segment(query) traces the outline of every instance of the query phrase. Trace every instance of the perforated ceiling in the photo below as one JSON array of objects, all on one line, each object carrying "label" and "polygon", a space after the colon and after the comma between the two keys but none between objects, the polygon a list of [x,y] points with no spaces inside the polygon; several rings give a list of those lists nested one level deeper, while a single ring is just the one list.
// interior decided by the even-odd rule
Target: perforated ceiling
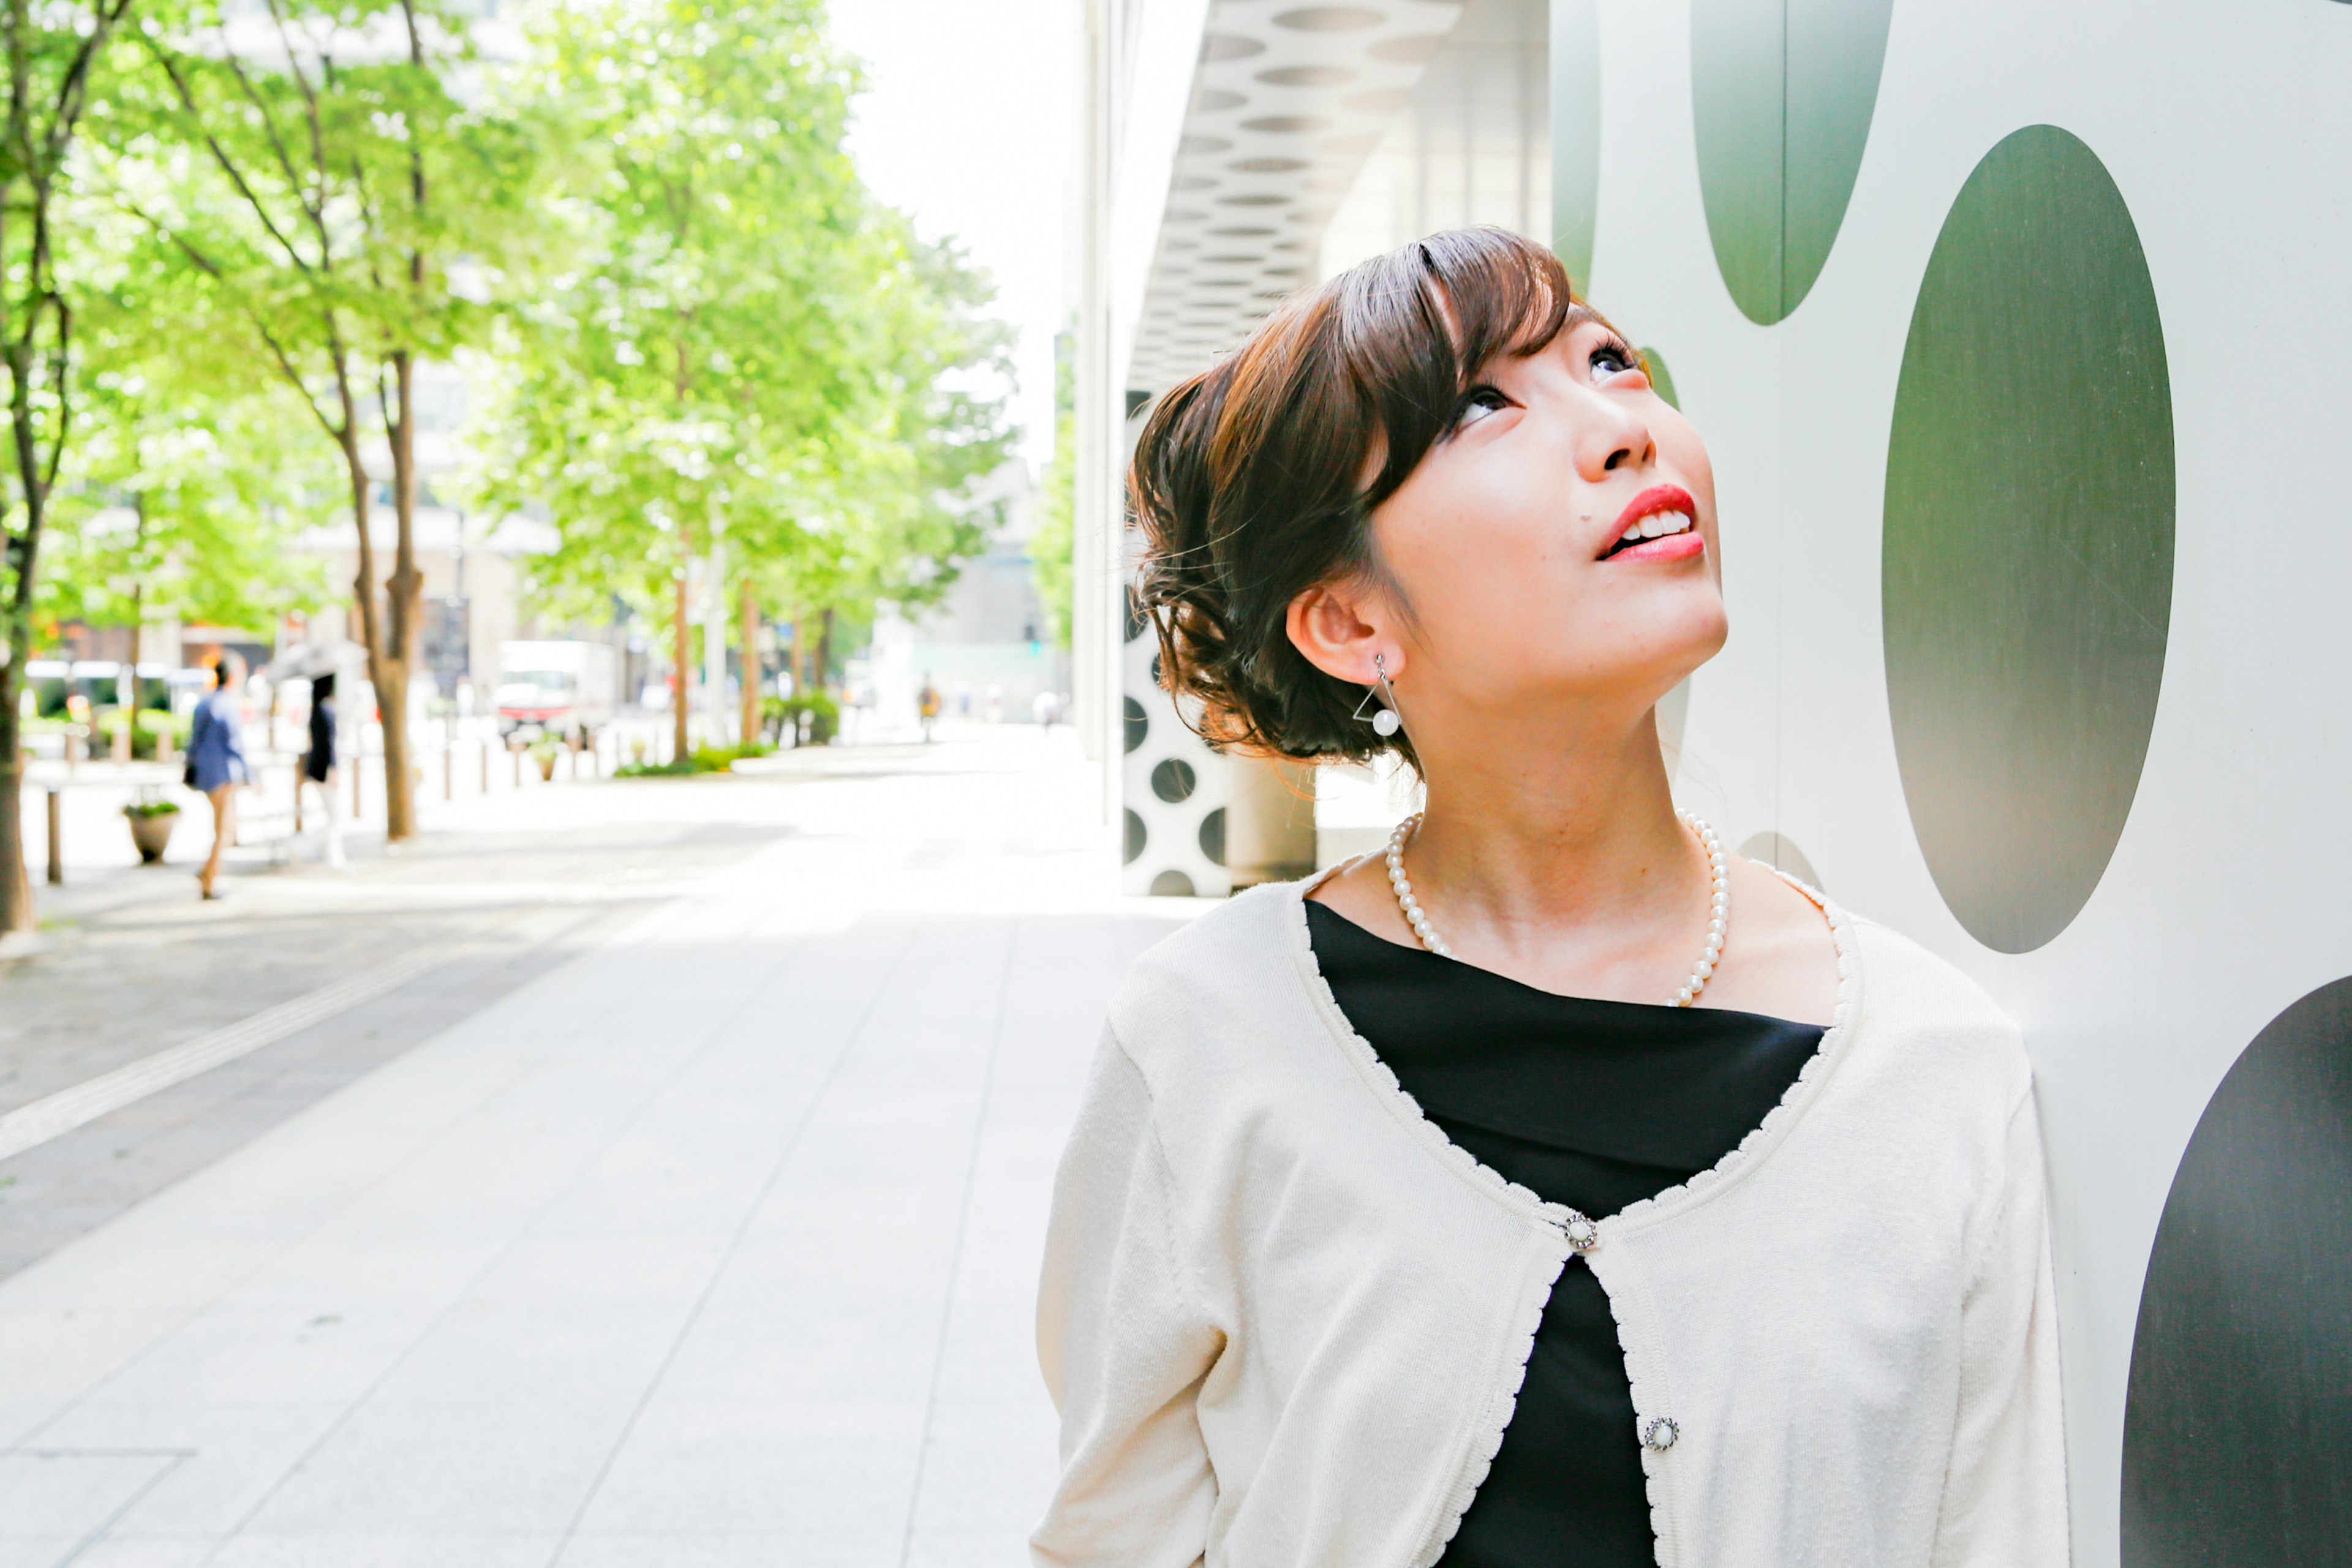
[{"label": "perforated ceiling", "polygon": [[1212,6],[1128,379],[1129,388],[1154,393],[1213,363],[1290,290],[1315,279],[1317,251],[1326,224],[1391,117],[1398,112],[1462,12],[1451,0],[1372,0],[1345,5],[1284,5],[1277,0],[1220,0]]}]

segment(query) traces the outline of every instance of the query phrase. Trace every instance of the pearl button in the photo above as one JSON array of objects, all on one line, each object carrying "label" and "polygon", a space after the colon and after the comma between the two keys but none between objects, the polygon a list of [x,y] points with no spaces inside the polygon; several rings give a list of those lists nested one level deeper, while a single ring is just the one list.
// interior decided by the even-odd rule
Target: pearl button
[{"label": "pearl button", "polygon": [[1643,1445],[1654,1452],[1663,1452],[1673,1447],[1679,1438],[1679,1428],[1676,1422],[1667,1417],[1657,1417],[1646,1422],[1642,1432]]}]

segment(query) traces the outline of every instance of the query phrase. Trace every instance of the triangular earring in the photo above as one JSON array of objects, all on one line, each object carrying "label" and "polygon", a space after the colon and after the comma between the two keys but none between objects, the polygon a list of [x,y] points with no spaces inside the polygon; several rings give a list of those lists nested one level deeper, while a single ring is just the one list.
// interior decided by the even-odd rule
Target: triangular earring
[{"label": "triangular earring", "polygon": [[[1396,709],[1394,693],[1385,671],[1384,654],[1375,653],[1376,685],[1368,688],[1364,697],[1351,715],[1354,720],[1370,723],[1377,734],[1384,738],[1394,735],[1401,727],[1401,718]],[[1385,705],[1378,707],[1368,718],[1364,709],[1373,704],[1377,695]]]}]

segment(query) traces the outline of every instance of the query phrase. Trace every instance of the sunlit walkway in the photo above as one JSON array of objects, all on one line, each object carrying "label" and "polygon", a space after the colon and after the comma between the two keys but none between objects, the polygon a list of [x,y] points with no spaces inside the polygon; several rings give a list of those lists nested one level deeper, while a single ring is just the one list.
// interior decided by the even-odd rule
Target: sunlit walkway
[{"label": "sunlit walkway", "polygon": [[[1108,990],[1127,958],[1169,928],[1170,911],[1113,900],[1110,853],[1074,749],[1022,734],[820,758],[827,775],[633,787],[728,791],[784,836],[0,1286],[0,1568],[521,1565],[1012,1564],[1051,1480],[1053,1426],[1035,1368],[1030,1318],[1046,1189]],[[643,807],[612,784],[562,795],[565,812]]]}]

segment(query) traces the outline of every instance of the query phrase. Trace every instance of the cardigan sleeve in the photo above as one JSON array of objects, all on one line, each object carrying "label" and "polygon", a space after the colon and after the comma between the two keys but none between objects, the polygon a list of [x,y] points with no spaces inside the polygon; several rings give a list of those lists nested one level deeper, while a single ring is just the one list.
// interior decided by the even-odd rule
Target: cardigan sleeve
[{"label": "cardigan sleeve", "polygon": [[2070,1557],[2054,1282],[2046,1226],[2045,1175],[2033,1097],[2027,1092],[2009,1121],[2001,1193],[1989,1231],[1979,1240],[1976,1267],[1962,1308],[1962,1366],[1955,1438],[1932,1562],[1936,1568],[2064,1568]]},{"label": "cardigan sleeve", "polygon": [[1058,1173],[1045,1250],[1038,1317],[1040,1363],[1061,1417],[1061,1478],[1045,1519],[1031,1540],[1038,1565],[1117,1564],[1120,1568],[1185,1568],[1202,1560],[1217,1489],[1195,1412],[1196,1393],[1224,1342],[1201,1309],[1174,1239],[1174,1204],[1169,1170],[1154,1127],[1150,1087],[1115,1036],[1107,1033]]}]

